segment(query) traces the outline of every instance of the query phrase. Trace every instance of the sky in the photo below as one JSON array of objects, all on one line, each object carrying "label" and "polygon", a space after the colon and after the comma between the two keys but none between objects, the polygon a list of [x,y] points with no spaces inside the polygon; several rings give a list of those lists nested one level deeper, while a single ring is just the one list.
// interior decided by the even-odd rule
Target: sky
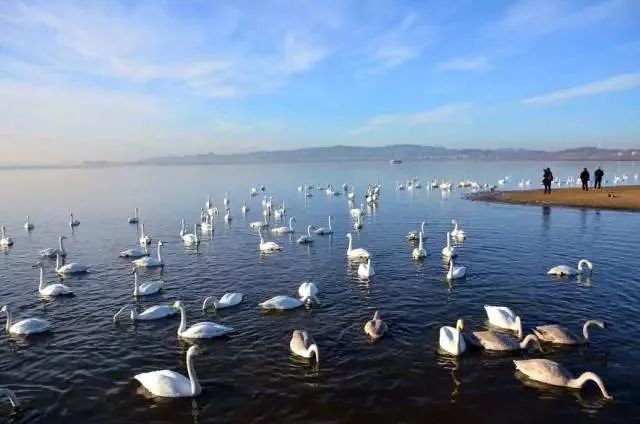
[{"label": "sky", "polygon": [[192,1],[0,1],[0,164],[72,163],[84,160],[133,160],[157,156],[205,153],[229,153],[337,145],[372,146],[405,143],[462,148],[529,148],[558,149],[582,146],[627,148],[640,147],[640,0],[404,1],[400,0]]}]

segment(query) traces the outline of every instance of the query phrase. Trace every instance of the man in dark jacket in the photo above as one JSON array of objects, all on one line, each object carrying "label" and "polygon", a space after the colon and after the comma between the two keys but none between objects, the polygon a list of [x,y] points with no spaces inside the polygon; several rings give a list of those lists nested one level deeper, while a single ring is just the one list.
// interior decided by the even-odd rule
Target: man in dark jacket
[{"label": "man in dark jacket", "polygon": [[595,180],[594,185],[594,189],[602,189],[601,185],[602,179],[604,175],[604,171],[599,166],[598,168],[594,173]]},{"label": "man in dark jacket", "polygon": [[587,169],[588,168],[584,168],[580,175],[580,178],[582,182],[582,190],[587,191],[588,191],[588,183],[590,179],[590,175]]}]

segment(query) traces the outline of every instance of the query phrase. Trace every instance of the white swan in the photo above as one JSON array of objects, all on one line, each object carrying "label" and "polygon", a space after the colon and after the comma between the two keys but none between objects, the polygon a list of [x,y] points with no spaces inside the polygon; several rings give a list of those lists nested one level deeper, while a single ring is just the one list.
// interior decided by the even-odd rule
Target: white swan
[{"label": "white swan", "polygon": [[162,289],[164,282],[160,280],[155,281],[151,281],[140,284],[138,282],[138,275],[137,270],[135,267],[132,272],[134,276],[134,286],[133,295],[134,297],[152,295],[158,293]]},{"label": "white swan", "polygon": [[6,396],[11,404],[13,409],[16,410],[20,408],[20,403],[18,399],[15,395],[13,391],[4,388],[0,388],[0,399]]},{"label": "white swan", "polygon": [[63,244],[63,240],[67,238],[64,236],[60,236],[58,240],[58,245],[59,245],[58,249],[53,248],[49,248],[41,250],[39,253],[40,257],[44,257],[53,258],[59,253],[61,257],[65,258],[67,254],[65,250]]},{"label": "white swan", "polygon": [[226,209],[227,208],[228,208],[229,203],[230,199],[229,192],[225,193],[225,197],[223,199],[223,203]]},{"label": "white swan", "polygon": [[70,227],[75,227],[80,225],[80,221],[75,218],[73,214],[74,213],[71,213],[69,223]]},{"label": "white swan", "polygon": [[181,321],[177,332],[179,337],[187,339],[194,339],[213,338],[222,336],[234,330],[233,328],[212,322],[201,322],[193,325],[187,328],[186,325],[186,312],[182,301],[176,301],[173,306],[181,311]]},{"label": "white swan", "polygon": [[285,216],[286,215],[285,202],[284,200],[282,203],[282,206],[274,211],[274,217],[277,218],[281,218]]},{"label": "white swan", "polygon": [[464,240],[466,237],[466,233],[462,229],[458,227],[458,223],[455,219],[451,222],[453,226],[454,224],[454,228],[451,232],[451,237],[453,237],[459,240]]},{"label": "white swan", "polygon": [[529,378],[536,381],[551,385],[579,389],[588,381],[592,381],[597,384],[605,399],[614,399],[608,392],[599,376],[592,372],[585,372],[576,378],[565,368],[557,362],[546,359],[529,359],[527,360],[514,360],[515,368]]},{"label": "white swan", "polygon": [[379,311],[376,311],[372,319],[367,321],[364,327],[364,331],[372,340],[376,340],[382,337],[388,328],[386,323],[382,319]]},{"label": "white swan", "polygon": [[456,323],[456,327],[444,326],[440,328],[439,335],[439,343],[440,349],[450,355],[457,356],[465,352],[466,348],[466,344],[461,332],[464,328],[464,323],[462,319],[458,319]]},{"label": "white swan", "polygon": [[170,316],[174,315],[179,311],[172,305],[155,305],[145,309],[142,313],[138,313],[137,307],[130,305],[124,305],[113,317],[113,321],[116,322],[118,318],[125,310],[130,309],[130,318],[132,321],[145,320],[152,320],[161,319]]},{"label": "white swan", "polygon": [[206,214],[203,221],[201,222],[200,226],[201,232],[205,233],[212,232],[213,230],[213,224],[210,215]]},{"label": "white swan", "polygon": [[537,336],[533,334],[529,334],[520,342],[519,342],[508,336],[503,334],[499,334],[491,331],[476,331],[472,333],[473,337],[471,337],[472,342],[483,349],[491,351],[512,351],[526,349],[530,344],[534,344],[537,347],[539,351],[543,352],[540,342]]},{"label": "white swan", "polygon": [[156,396],[169,398],[198,396],[201,392],[201,387],[199,383],[194,369],[192,357],[200,353],[200,348],[196,346],[192,346],[187,350],[186,359],[188,374],[188,378],[184,377],[183,375],[170,370],[159,370],[135,375],[134,378],[138,381],[151,393]]},{"label": "white swan", "polygon": [[131,224],[137,224],[139,221],[139,211],[137,207],[135,208],[134,209],[134,216],[128,218],[128,223]]},{"label": "white swan", "polygon": [[350,213],[353,218],[357,218],[361,216],[364,212],[364,204],[362,204],[361,203],[360,208],[354,208],[350,209]]},{"label": "white swan", "polygon": [[208,210],[212,209],[213,205],[212,201],[211,200],[211,196],[209,195],[207,195],[207,201],[205,203],[205,208],[208,212]]},{"label": "white swan", "polygon": [[40,275],[39,278],[39,288],[38,288],[40,295],[49,297],[53,297],[63,295],[72,295],[73,293],[71,289],[67,286],[63,284],[59,283],[53,283],[46,286],[44,279],[44,267],[42,263],[39,263],[35,266],[38,267]]},{"label": "white swan", "polygon": [[4,313],[7,320],[5,330],[11,334],[22,335],[27,335],[49,331],[50,325],[48,321],[38,318],[29,318],[21,320],[15,323],[12,322],[12,314],[7,304],[0,309],[0,313]]},{"label": "white swan", "polygon": [[357,273],[359,277],[364,278],[369,278],[375,275],[375,271],[372,265],[371,264],[371,259],[369,256],[366,263],[361,263],[358,268]]},{"label": "white swan", "polygon": [[246,201],[243,201],[243,204],[241,208],[241,211],[243,215],[247,213],[250,210],[246,203]]},{"label": "white swan", "polygon": [[515,315],[515,314],[510,308],[502,306],[496,306],[484,305],[485,310],[490,324],[499,328],[511,330],[516,332],[519,340],[522,339],[523,335],[522,325],[520,317]]},{"label": "white swan", "polygon": [[580,274],[584,272],[583,266],[586,265],[590,274],[593,269],[593,264],[586,259],[583,259],[578,262],[577,269],[564,265],[556,266],[550,269],[547,273],[548,275],[565,276],[574,276]]},{"label": "white swan", "polygon": [[305,281],[300,284],[298,290],[298,294],[301,299],[317,299],[316,295],[319,291],[316,285],[312,282]]},{"label": "white swan", "polygon": [[421,231],[418,236],[419,243],[418,247],[413,249],[412,254],[412,258],[416,260],[418,260],[422,259],[427,256],[427,252],[426,251],[423,247],[423,234]]},{"label": "white swan", "polygon": [[224,221],[227,223],[231,222],[233,218],[232,217],[230,213],[230,209],[228,208],[226,208],[226,211],[224,217]]},{"label": "white swan", "polygon": [[308,244],[313,242],[314,241],[311,234],[311,230],[313,227],[312,225],[308,225],[307,229],[307,233],[306,235],[302,235],[297,239],[297,243],[302,244]]},{"label": "white swan", "polygon": [[213,305],[214,309],[220,309],[232,307],[237,305],[242,302],[244,295],[241,293],[231,292],[233,293],[226,293],[219,299],[213,296],[206,297],[203,302],[202,310],[206,310],[210,305]]},{"label": "white swan", "polygon": [[1,226],[0,229],[1,234],[0,239],[0,246],[6,247],[11,246],[14,244],[13,240],[9,237],[6,236],[6,228],[3,226]]},{"label": "white swan", "polygon": [[265,213],[264,217],[264,221],[259,221],[251,222],[249,225],[250,228],[259,230],[263,228],[267,228],[269,226],[268,219],[267,215]]},{"label": "white swan", "polygon": [[318,350],[317,345],[313,338],[307,331],[301,330],[294,330],[290,342],[290,348],[291,352],[298,356],[306,358],[310,358],[314,356],[317,365],[319,362],[319,354]]},{"label": "white swan", "polygon": [[410,241],[420,240],[418,239],[426,238],[425,228],[426,222],[422,221],[424,222],[421,222],[420,230],[418,231],[411,231],[407,234],[406,238]]},{"label": "white swan", "polygon": [[281,310],[294,309],[303,306],[304,304],[317,299],[316,297],[309,297],[298,299],[291,297],[283,295],[279,295],[258,304],[261,308],[269,310]]},{"label": "white swan", "polygon": [[259,247],[260,251],[265,252],[272,252],[282,250],[282,247],[276,243],[271,241],[267,242],[264,241],[261,231],[259,231],[260,242]]},{"label": "white swan", "polygon": [[140,234],[139,243],[141,246],[145,246],[151,243],[151,237],[145,233],[144,227],[144,223],[140,223],[140,230],[141,230]]},{"label": "white swan", "polygon": [[447,280],[461,279],[465,277],[466,275],[467,268],[463,266],[455,266],[454,262],[454,258],[452,257],[449,261],[449,267],[448,271],[446,275]]},{"label": "white swan", "polygon": [[277,234],[291,234],[295,232],[294,228],[293,227],[293,222],[297,222],[295,217],[291,217],[289,220],[289,227],[285,226],[275,227],[271,229],[271,232]]},{"label": "white swan", "polygon": [[363,224],[362,217],[360,216],[358,216],[353,224],[354,231],[355,230],[359,230],[363,228]]},{"label": "white swan", "polygon": [[587,320],[584,324],[582,330],[582,338],[567,329],[559,325],[547,325],[537,326],[532,330],[538,337],[542,341],[555,344],[570,345],[589,343],[589,337],[588,326],[595,325],[605,330],[606,327],[605,322],[598,320]]},{"label": "white swan", "polygon": [[453,245],[452,247],[451,244],[450,239],[451,237],[449,232],[447,232],[446,237],[447,244],[442,250],[442,255],[449,258],[453,257],[457,255],[456,249]]},{"label": "white swan", "polygon": [[186,230],[185,223],[184,219],[181,219],[181,229],[179,233],[180,237],[182,237],[186,234]]},{"label": "white swan", "polygon": [[149,256],[138,259],[132,262],[133,265],[139,267],[164,267],[164,262],[162,256],[161,250],[163,245],[163,241],[159,239],[157,247],[157,258]]},{"label": "white swan", "polygon": [[320,227],[315,230],[315,234],[320,235],[326,235],[333,234],[332,225],[332,221],[333,217],[329,215],[328,220],[328,228]]},{"label": "white swan", "polygon": [[192,233],[182,235],[182,240],[184,244],[189,245],[195,245],[199,244],[199,240],[197,234],[197,224],[194,224],[194,232]]},{"label": "white swan", "polygon": [[30,221],[30,217],[28,214],[26,217],[26,221],[24,225],[25,230],[30,231],[34,229],[34,224]]},{"label": "white swan", "polygon": [[56,257],[56,273],[60,274],[60,275],[85,273],[88,272],[89,267],[78,263],[70,263],[62,266],[62,259],[59,253]]},{"label": "white swan", "polygon": [[347,251],[347,255],[349,259],[362,260],[366,260],[370,257],[370,253],[366,250],[362,248],[352,249],[352,237],[351,233],[347,233],[346,236],[349,240]]}]

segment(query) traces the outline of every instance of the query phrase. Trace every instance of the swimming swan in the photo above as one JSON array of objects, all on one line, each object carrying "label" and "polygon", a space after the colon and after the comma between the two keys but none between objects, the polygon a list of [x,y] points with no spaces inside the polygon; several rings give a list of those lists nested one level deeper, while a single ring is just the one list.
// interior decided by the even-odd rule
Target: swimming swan
[{"label": "swimming swan", "polygon": [[293,222],[297,222],[296,221],[295,217],[291,217],[289,220],[289,226],[287,227],[288,226],[275,227],[271,229],[271,232],[277,234],[290,234],[294,233]]},{"label": "swimming swan", "polygon": [[40,275],[39,280],[39,291],[40,295],[49,297],[53,297],[63,295],[73,295],[72,290],[67,286],[63,284],[59,283],[53,283],[45,286],[44,275],[44,267],[42,263],[40,263],[34,266],[39,268]]},{"label": "swimming swan", "polygon": [[419,260],[425,257],[426,257],[427,253],[425,249],[423,247],[423,233],[421,232],[420,231],[418,237],[419,243],[418,247],[413,249],[412,254],[412,258],[416,260]]},{"label": "swimming swan", "polygon": [[371,264],[371,260],[370,256],[367,260],[367,263],[361,263],[358,268],[357,272],[359,277],[364,278],[369,278],[375,275],[375,271],[372,265]]},{"label": "swimming swan", "polygon": [[58,240],[59,244],[59,245],[58,249],[53,248],[49,248],[41,250],[39,253],[40,257],[42,257],[55,258],[58,253],[59,253],[61,257],[65,258],[67,254],[65,250],[63,244],[63,240],[67,238],[64,236],[60,236]]},{"label": "swimming swan", "polygon": [[412,241],[418,240],[424,238],[425,238],[426,233],[425,232],[425,227],[426,223],[424,221],[421,223],[420,230],[418,231],[411,231],[406,235],[407,240]]},{"label": "swimming swan", "polygon": [[554,275],[563,277],[564,276],[572,276],[584,273],[583,265],[587,265],[590,274],[593,269],[593,264],[586,259],[583,259],[578,262],[577,269],[564,265],[556,266],[550,269],[547,273],[549,275]]},{"label": "swimming swan", "polygon": [[457,255],[456,249],[453,245],[452,247],[450,242],[451,236],[449,232],[447,232],[446,236],[446,240],[447,244],[442,250],[442,255],[449,258],[454,257]]},{"label": "swimming swan", "polygon": [[233,328],[212,322],[200,322],[187,328],[186,325],[186,312],[182,301],[176,301],[173,306],[181,311],[181,321],[177,332],[179,337],[187,339],[199,339],[220,337],[234,330]]},{"label": "swimming swan", "polygon": [[38,318],[29,318],[21,320],[15,323],[12,322],[12,314],[7,304],[0,309],[0,313],[5,313],[7,320],[5,330],[11,334],[22,335],[27,335],[49,331],[50,325],[48,321]]},{"label": "swimming swan", "polygon": [[76,227],[80,225],[80,221],[75,218],[73,214],[74,213],[71,213],[69,223],[70,227]]},{"label": "swimming swan", "polygon": [[452,257],[449,261],[449,267],[448,271],[446,275],[447,280],[451,280],[464,278],[466,275],[466,267],[462,266],[455,266],[454,262],[454,258]]},{"label": "swimming swan", "polygon": [[213,305],[214,309],[221,309],[231,307],[237,305],[242,302],[244,295],[241,293],[237,293],[226,293],[219,299],[213,296],[210,296],[205,298],[202,306],[202,310],[206,310],[210,305]]},{"label": "swimming swan", "polygon": [[454,225],[454,229],[451,232],[451,237],[453,237],[459,240],[464,240],[466,237],[466,233],[462,229],[458,227],[458,223],[455,219],[451,221],[452,225]]},{"label": "swimming swan", "polygon": [[536,381],[551,385],[579,389],[588,381],[592,381],[597,384],[601,391],[604,398],[609,400],[614,398],[607,391],[602,381],[599,376],[592,372],[585,372],[577,378],[573,378],[573,375],[559,363],[546,359],[530,359],[526,360],[514,360],[515,368],[529,378]]},{"label": "swimming swan", "polygon": [[298,294],[301,299],[308,298],[316,298],[317,295],[319,290],[318,289],[315,283],[306,281],[305,281],[300,284],[300,285],[298,289]]},{"label": "swimming swan", "polygon": [[130,309],[130,318],[132,321],[145,320],[153,320],[160,319],[174,315],[179,311],[172,305],[155,305],[145,309],[142,313],[138,313],[138,310],[136,306],[129,305],[125,305],[113,316],[113,320],[115,323],[125,310]]},{"label": "swimming swan", "polygon": [[376,340],[382,337],[388,328],[386,323],[382,319],[379,311],[376,311],[372,319],[367,321],[364,327],[364,331],[372,340]]},{"label": "swimming swan", "polygon": [[484,305],[485,310],[490,324],[499,328],[511,330],[516,332],[519,340],[522,339],[523,335],[522,325],[520,317],[515,315],[515,314],[510,308],[502,306],[496,306]]},{"label": "swimming swan", "polygon": [[139,211],[137,207],[135,208],[134,209],[134,216],[128,218],[128,223],[131,224],[137,224],[139,221]]},{"label": "swimming swan", "polygon": [[461,332],[464,328],[464,322],[462,319],[458,319],[455,328],[448,326],[441,327],[439,333],[439,343],[440,349],[450,355],[457,356],[465,352],[466,348],[466,344]]},{"label": "swimming swan", "polygon": [[158,293],[162,289],[164,282],[160,280],[156,281],[151,281],[140,284],[138,284],[138,275],[137,270],[134,266],[132,273],[134,276],[134,286],[133,295],[134,297],[152,295]]},{"label": "swimming swan", "polygon": [[151,238],[149,235],[145,234],[144,225],[144,223],[141,223],[141,230],[140,234],[139,243],[141,246],[145,246],[151,243]]},{"label": "swimming swan", "polygon": [[34,229],[34,224],[30,221],[30,217],[28,214],[26,217],[26,221],[24,225],[25,230],[30,231]]},{"label": "swimming swan", "polygon": [[78,263],[70,263],[62,266],[62,260],[61,256],[57,253],[56,260],[56,273],[61,275],[72,274],[77,274],[84,273],[88,272],[89,267]]},{"label": "swimming swan", "polygon": [[198,245],[200,241],[199,240],[197,234],[197,224],[194,224],[194,232],[189,234],[186,234],[182,235],[182,241],[187,245]]},{"label": "swimming swan", "polygon": [[142,249],[133,248],[122,251],[119,253],[119,257],[127,258],[131,258],[135,259],[144,257],[149,256],[149,254],[145,245]]},{"label": "swimming swan", "polygon": [[347,255],[349,259],[364,260],[369,259],[370,255],[368,251],[362,248],[352,249],[352,237],[351,233],[347,233],[346,236],[349,240],[347,251]]},{"label": "swimming swan", "polygon": [[181,397],[189,397],[198,396],[201,392],[201,387],[199,383],[194,369],[192,357],[202,352],[198,346],[191,346],[188,350],[186,356],[187,369],[189,378],[184,377],[183,375],[170,370],[159,370],[135,375],[134,378],[141,383],[143,387],[155,396],[172,398]]},{"label": "swimming swan", "polygon": [[605,322],[598,320],[587,320],[583,326],[583,336],[582,338],[576,335],[567,329],[559,325],[544,325],[535,327],[533,331],[538,337],[538,338],[544,342],[567,345],[584,344],[589,342],[589,337],[588,326],[595,325],[605,330],[606,327]]},{"label": "swimming swan", "polygon": [[301,330],[294,330],[290,342],[290,348],[291,352],[298,356],[302,357],[307,358],[315,357],[316,365],[319,364],[319,354],[318,350],[317,345],[313,338],[307,331]]},{"label": "swimming swan", "polygon": [[133,265],[139,267],[163,267],[164,265],[161,252],[163,244],[164,244],[162,240],[159,240],[157,247],[157,258],[149,256],[138,259],[132,262]]},{"label": "swimming swan", "polygon": [[302,235],[297,239],[297,243],[302,244],[308,244],[313,242],[314,241],[311,234],[311,230],[313,227],[312,225],[308,225],[307,229],[307,233],[306,235]]},{"label": "swimming swan", "polygon": [[332,225],[331,226],[333,217],[329,215],[328,220],[328,228],[321,227],[316,229],[314,234],[321,235],[326,235],[333,234]]},{"label": "swimming swan", "polygon": [[491,331],[477,331],[472,333],[473,337],[471,339],[476,345],[481,347],[486,350],[495,351],[512,351],[526,349],[530,344],[534,344],[538,349],[539,351],[543,352],[540,342],[537,336],[533,334],[529,334],[520,342],[519,342],[508,336],[503,334],[499,334]]},{"label": "swimming swan", "polygon": [[14,244],[13,240],[9,237],[6,236],[6,228],[3,226],[1,226],[0,229],[1,234],[0,239],[0,246],[6,247],[11,246]]},{"label": "swimming swan", "polygon": [[259,250],[263,252],[272,252],[282,250],[282,247],[276,243],[271,241],[267,242],[264,241],[261,231],[259,231],[260,242],[259,246]]}]

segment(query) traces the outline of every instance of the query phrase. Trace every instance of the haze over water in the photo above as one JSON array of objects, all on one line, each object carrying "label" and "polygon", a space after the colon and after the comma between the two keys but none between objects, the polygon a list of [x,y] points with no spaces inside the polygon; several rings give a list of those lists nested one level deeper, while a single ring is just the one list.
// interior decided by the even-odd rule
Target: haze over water
[{"label": "haze over water", "polygon": [[[429,178],[459,181],[465,178],[492,183],[510,174],[512,189],[522,177],[538,189],[543,167],[550,166],[556,177],[576,176],[581,168],[602,165],[609,179],[625,173],[631,178],[640,168],[636,163],[601,163],[407,162],[396,166],[376,162],[104,168],[0,171],[0,225],[5,225],[16,246],[0,252],[0,300],[11,307],[15,319],[41,316],[52,323],[52,333],[24,339],[3,334],[0,338],[0,384],[15,391],[24,408],[13,416],[5,402],[0,403],[0,421],[19,423],[86,422],[152,423],[275,422],[467,422],[471,421],[518,422],[629,422],[639,419],[640,329],[635,325],[640,297],[636,266],[640,221],[635,213],[488,204],[463,200],[458,188],[447,195],[424,189]],[[112,316],[123,304],[134,303],[130,261],[118,257],[118,251],[137,246],[138,228],[126,222],[136,206],[152,239],[151,254],[158,239],[164,240],[165,269],[141,271],[141,282],[161,277],[166,283],[162,293],[136,301],[140,309],[181,299],[187,307],[188,324],[208,320],[234,327],[229,337],[196,343],[205,349],[194,361],[204,393],[195,399],[158,400],[147,397],[133,378],[134,374],[166,368],[186,374],[184,355],[190,344],[177,339],[178,316],[159,321],[112,324]],[[560,323],[577,332],[586,319],[603,319],[611,328],[592,331],[592,343],[588,347],[546,348],[545,356],[535,351],[502,355],[472,351],[456,359],[437,354],[438,329],[463,317],[466,330],[485,327],[484,304],[507,305],[522,317],[526,334],[537,324]],[[576,375],[588,370],[600,375],[615,399],[603,402],[595,386],[587,385],[581,392],[537,385],[517,378],[512,360],[527,357],[558,360]],[[44,301],[37,294],[37,251],[57,245],[57,236],[66,235],[67,260],[92,266],[89,274],[64,280],[77,296]],[[296,216],[296,235],[266,238],[282,244],[283,252],[261,256],[256,233],[247,223],[261,219],[261,195],[249,200],[249,189],[264,184],[277,205],[286,200],[288,217]],[[367,211],[362,231],[354,233],[345,196],[330,197],[314,189],[308,200],[296,188],[303,184],[355,185],[358,206],[368,183],[381,182],[383,191],[378,207]],[[217,217],[213,237],[204,236],[198,249],[183,246],[178,235],[181,217],[191,229],[209,193],[220,210],[225,191],[230,193],[232,220],[230,226]],[[278,294],[295,296],[301,280],[316,282],[321,304],[281,313],[261,313],[256,304]],[[467,279],[447,284],[441,252],[450,221],[455,217],[469,236],[460,246],[457,263],[468,267]],[[309,329],[320,347],[320,367],[292,357],[288,350],[292,329]],[[348,231],[354,234],[354,246],[370,250],[377,275],[370,282],[360,280],[345,254]],[[583,257],[595,263],[591,278],[557,280],[546,275],[548,268],[561,264],[574,266]],[[204,297],[232,291],[245,293],[243,304],[227,310],[203,313],[200,309]],[[405,234],[427,221],[426,261],[414,263]],[[316,237],[310,248],[294,242],[309,224],[327,226],[327,215],[334,216],[334,236]],[[370,343],[361,329],[377,309],[389,325],[389,332],[378,343]],[[395,182],[418,176],[424,187],[413,191],[394,191]],[[67,224],[69,211],[74,213],[82,224],[72,232]],[[47,281],[55,280],[54,261],[45,260]],[[36,227],[28,234],[22,227],[28,213]],[[239,211],[244,199],[251,209],[245,218]]]}]

